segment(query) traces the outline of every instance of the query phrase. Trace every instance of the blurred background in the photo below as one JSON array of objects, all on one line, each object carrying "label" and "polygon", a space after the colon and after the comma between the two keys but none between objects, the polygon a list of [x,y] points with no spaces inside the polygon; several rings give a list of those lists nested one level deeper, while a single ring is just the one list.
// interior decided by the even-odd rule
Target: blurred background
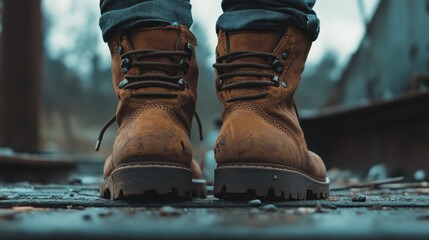
[{"label": "blurred background", "polygon": [[[428,152],[427,95],[429,63],[429,0],[402,1],[382,0],[321,0],[316,3],[315,10],[321,21],[321,32],[319,38],[313,45],[296,99],[310,147],[320,153],[330,167],[341,167],[346,166],[365,169],[375,164],[392,161],[395,171],[411,164],[414,169],[428,162]],[[100,14],[97,0],[34,0],[28,1],[0,0],[0,33],[1,37],[0,60],[0,146],[3,152],[60,153],[75,156],[88,156],[95,161],[102,161],[111,151],[116,129],[112,127],[106,133],[100,152],[94,152],[93,147],[101,127],[115,111],[117,102],[111,83],[110,56],[107,46],[102,40],[98,22]],[[214,51],[216,44],[215,22],[221,13],[220,0],[197,1],[192,1],[194,22],[192,29],[198,40],[197,54],[200,65],[198,111],[202,119],[205,139],[202,143],[198,141],[198,133],[195,123],[192,135],[195,155],[199,161],[211,151],[217,133],[215,120],[220,117],[221,107],[215,94],[214,83],[215,75],[211,66],[215,60]]]}]

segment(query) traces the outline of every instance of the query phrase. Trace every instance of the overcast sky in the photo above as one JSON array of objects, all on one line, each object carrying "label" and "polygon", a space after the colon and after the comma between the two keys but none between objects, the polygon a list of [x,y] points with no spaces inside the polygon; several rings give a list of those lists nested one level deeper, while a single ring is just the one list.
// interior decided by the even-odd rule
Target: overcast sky
[{"label": "overcast sky", "polygon": [[[364,32],[364,25],[358,7],[358,0],[319,0],[316,4],[315,9],[321,21],[321,32],[319,38],[313,45],[309,58],[309,63],[317,63],[326,52],[330,50],[336,51],[339,54],[340,62],[344,64],[355,50],[359,44]],[[76,8],[85,8],[92,14],[99,16],[98,0],[42,0],[46,13],[51,15],[54,19],[54,24],[52,33],[48,38],[48,43],[51,49],[50,54],[54,56],[58,55],[62,50],[73,45],[77,36],[72,36],[76,29],[80,27],[89,27],[99,31],[97,18],[91,21],[90,26],[82,26],[86,16],[80,11],[71,8],[72,1],[78,6]],[[220,0],[191,0],[193,7],[193,12],[194,22],[199,22],[202,27],[207,30],[208,40],[213,50],[216,44],[215,23],[218,17],[221,13]],[[99,34],[97,39],[93,40],[99,42],[99,47],[98,51],[104,56],[103,66],[109,67],[110,56],[107,47],[101,39],[101,34]],[[368,17],[371,17],[379,1],[380,0],[362,0],[365,7],[365,12]],[[67,60],[70,66],[79,65],[79,60],[71,58]],[[214,56],[206,61],[214,62]]]}]

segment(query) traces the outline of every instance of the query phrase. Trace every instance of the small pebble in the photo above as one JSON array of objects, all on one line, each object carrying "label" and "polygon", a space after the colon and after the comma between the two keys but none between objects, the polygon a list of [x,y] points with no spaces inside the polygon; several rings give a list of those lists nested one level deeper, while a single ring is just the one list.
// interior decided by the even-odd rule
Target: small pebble
[{"label": "small pebble", "polygon": [[259,214],[260,212],[260,210],[256,208],[251,208],[249,211],[250,214]]},{"label": "small pebble", "polygon": [[261,200],[257,199],[253,199],[255,200],[250,200],[248,203],[249,206],[253,206],[257,207],[262,205],[262,204]]},{"label": "small pebble", "polygon": [[163,216],[175,216],[180,215],[180,211],[173,207],[169,206],[165,206],[161,208],[160,207],[159,211],[162,217]]},{"label": "small pebble", "polygon": [[274,212],[277,211],[277,207],[276,206],[272,204],[267,204],[269,205],[266,205],[260,208],[262,209],[262,210],[270,212]]},{"label": "small pebble", "polygon": [[424,170],[420,169],[421,170],[417,170],[414,174],[414,179],[417,181],[422,181],[426,180],[426,172]]},{"label": "small pebble", "polygon": [[70,179],[69,182],[70,185],[81,185],[82,184],[82,180],[78,178],[72,178],[74,179]]},{"label": "small pebble", "polygon": [[299,215],[306,214],[311,214],[316,212],[316,209],[314,208],[302,207],[298,207],[300,208],[297,208],[295,213]]},{"label": "small pebble", "polygon": [[364,195],[356,195],[358,196],[354,196],[352,199],[352,202],[366,202],[366,196]]},{"label": "small pebble", "polygon": [[102,218],[106,218],[111,216],[112,214],[112,212],[102,212],[104,213],[99,213],[98,216]]},{"label": "small pebble", "polygon": [[92,220],[90,219],[92,218],[91,215],[87,214],[85,214],[81,217],[86,221]]}]

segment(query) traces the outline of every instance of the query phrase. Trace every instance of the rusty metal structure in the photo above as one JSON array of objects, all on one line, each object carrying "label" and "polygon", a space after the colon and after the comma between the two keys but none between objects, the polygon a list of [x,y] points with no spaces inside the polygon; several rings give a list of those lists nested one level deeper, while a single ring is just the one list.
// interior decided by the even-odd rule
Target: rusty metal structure
[{"label": "rusty metal structure", "polygon": [[302,124],[311,148],[322,155],[329,167],[337,167],[365,171],[375,164],[383,163],[387,165],[391,174],[401,175],[410,174],[419,169],[429,170],[429,107],[428,77],[429,69],[429,28],[421,27],[423,22],[429,22],[429,1],[425,0],[407,1],[397,1],[381,0],[372,20],[368,22],[366,33],[358,49],[352,56],[342,75],[337,83],[328,103],[329,107],[316,113],[302,114]]},{"label": "rusty metal structure", "polygon": [[336,91],[339,95],[334,101],[330,102],[330,106],[346,106],[350,107],[359,104],[369,104],[373,101],[390,100],[402,94],[409,92],[412,88],[413,76],[429,73],[429,28],[423,27],[425,23],[429,22],[429,1],[425,0],[405,1],[399,1],[381,0],[372,19],[366,26],[366,33],[362,40],[358,49],[352,56],[337,84]]}]

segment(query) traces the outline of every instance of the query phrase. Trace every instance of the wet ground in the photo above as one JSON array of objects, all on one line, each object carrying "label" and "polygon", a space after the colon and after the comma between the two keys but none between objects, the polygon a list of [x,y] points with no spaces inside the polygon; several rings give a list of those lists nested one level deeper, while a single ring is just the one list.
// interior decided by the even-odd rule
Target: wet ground
[{"label": "wet ground", "polygon": [[235,202],[218,200],[211,196],[203,200],[196,199],[192,201],[176,202],[157,202],[135,203],[120,201],[112,201],[99,198],[96,183],[100,179],[96,176],[82,175],[73,177],[68,184],[46,184],[14,183],[0,184],[0,239],[16,239],[29,238],[34,239],[51,238],[74,239],[79,238],[102,239],[129,238],[148,239],[334,239],[429,239],[429,184],[425,182],[405,183],[402,178],[394,178],[380,181],[333,184],[330,199],[321,201],[262,202],[258,200]]}]

